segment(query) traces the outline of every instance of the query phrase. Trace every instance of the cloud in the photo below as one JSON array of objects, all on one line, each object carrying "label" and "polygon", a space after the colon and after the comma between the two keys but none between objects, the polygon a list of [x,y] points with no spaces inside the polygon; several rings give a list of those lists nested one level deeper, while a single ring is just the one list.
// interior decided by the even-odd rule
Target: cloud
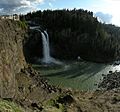
[{"label": "cloud", "polygon": [[0,8],[0,11],[3,11],[3,8]]},{"label": "cloud", "polygon": [[111,23],[112,21],[113,16],[107,13],[106,14],[101,12],[97,12],[96,14],[95,12],[95,16],[99,18],[100,21],[107,23]]},{"label": "cloud", "polygon": [[104,0],[105,4],[106,2],[106,7],[103,9],[106,9],[106,11],[113,15],[112,22],[114,24],[118,26],[120,26],[120,17],[119,13],[120,7],[120,0]]},{"label": "cloud", "polygon": [[37,7],[35,6],[38,4],[40,4],[44,2],[44,0],[0,0],[0,14],[10,14],[20,12],[24,9],[26,9],[26,11]]},{"label": "cloud", "polygon": [[[120,16],[119,12],[120,8],[120,0],[97,0],[99,1],[95,0],[99,3],[94,3],[91,5],[87,7],[85,7],[89,10],[94,12],[95,13],[99,12],[103,12],[103,14],[107,14],[112,15],[112,18],[113,19],[109,20],[111,17],[110,18],[108,17],[109,18],[108,21],[108,22],[112,22],[111,23],[116,25],[119,26],[120,26]],[[104,20],[106,23],[105,19],[101,19]],[[104,17],[99,16],[102,17],[100,19]]]},{"label": "cloud", "polygon": [[103,1],[107,2],[111,3],[109,2],[114,3],[116,2],[116,3],[120,2],[120,0],[105,0]]},{"label": "cloud", "polygon": [[53,6],[51,2],[49,2],[49,5],[52,9]]}]

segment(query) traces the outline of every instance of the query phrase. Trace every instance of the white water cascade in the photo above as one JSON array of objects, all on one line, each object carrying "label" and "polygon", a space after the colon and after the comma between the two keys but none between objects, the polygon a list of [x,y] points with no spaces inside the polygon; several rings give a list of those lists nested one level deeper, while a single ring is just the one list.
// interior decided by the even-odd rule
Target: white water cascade
[{"label": "white water cascade", "polygon": [[52,57],[50,55],[50,51],[49,40],[49,36],[47,32],[47,31],[42,32],[40,31],[42,30],[36,29],[40,32],[41,32],[41,33],[42,37],[43,51],[43,56],[42,63],[48,64],[52,63],[57,64],[62,64],[62,62],[58,61]]},{"label": "white water cascade", "polygon": [[35,27],[30,27],[31,30],[36,30],[40,32],[42,36],[43,52],[43,57],[42,61],[41,59],[42,63],[49,64],[51,63],[56,64],[60,64],[58,65],[64,64],[62,62],[58,61],[52,57],[50,55],[50,51],[49,40],[49,36],[47,32],[48,31],[43,31],[43,33],[40,29],[39,30],[40,26],[33,26]]},{"label": "white water cascade", "polygon": [[47,63],[51,63],[50,49],[49,46],[49,37],[46,31],[43,32],[45,33],[41,32],[42,37],[43,49],[43,57],[42,62]]}]

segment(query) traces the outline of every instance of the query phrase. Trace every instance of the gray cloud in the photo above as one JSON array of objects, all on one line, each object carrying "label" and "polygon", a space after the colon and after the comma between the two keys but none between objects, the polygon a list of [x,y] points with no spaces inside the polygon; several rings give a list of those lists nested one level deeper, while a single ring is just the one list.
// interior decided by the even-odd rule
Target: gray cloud
[{"label": "gray cloud", "polygon": [[95,16],[96,16],[103,22],[107,23],[111,23],[112,21],[112,17],[113,19],[112,15],[111,15],[107,13],[106,14],[101,12],[97,12],[96,14],[95,12]]},{"label": "gray cloud", "polygon": [[10,14],[18,12],[20,12],[24,9],[26,9],[26,11],[31,9],[31,11],[33,7],[33,9],[36,8],[36,4],[39,4],[43,2],[45,0],[0,0],[0,14]]}]

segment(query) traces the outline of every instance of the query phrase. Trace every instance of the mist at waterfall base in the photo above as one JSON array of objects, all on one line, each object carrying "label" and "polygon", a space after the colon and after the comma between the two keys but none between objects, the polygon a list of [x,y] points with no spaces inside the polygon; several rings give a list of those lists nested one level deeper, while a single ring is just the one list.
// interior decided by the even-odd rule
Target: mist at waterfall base
[{"label": "mist at waterfall base", "polygon": [[42,59],[38,59],[38,62],[41,62],[43,64],[53,64],[62,65],[63,63],[59,61],[52,57],[51,58],[50,51],[49,40],[49,36],[47,32],[47,31],[42,32],[39,30],[37,31],[41,32],[42,37],[43,51],[43,58]]}]

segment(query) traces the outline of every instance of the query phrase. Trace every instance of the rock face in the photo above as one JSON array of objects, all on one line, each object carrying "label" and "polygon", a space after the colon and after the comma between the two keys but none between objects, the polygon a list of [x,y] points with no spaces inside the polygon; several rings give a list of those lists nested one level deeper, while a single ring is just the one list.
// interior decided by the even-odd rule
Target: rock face
[{"label": "rock face", "polygon": [[28,33],[29,37],[25,38],[24,49],[24,54],[27,62],[34,63],[38,60],[37,59],[41,58],[40,57],[42,58],[42,38],[41,33],[35,30],[29,30]]},{"label": "rock face", "polygon": [[9,20],[0,20],[0,96],[3,98],[13,98],[15,94],[16,88],[15,74],[19,73],[21,69],[25,67],[26,65],[25,59],[23,53],[23,45],[22,45],[24,37],[25,31],[22,30],[19,26],[17,22]]},{"label": "rock face", "polygon": [[45,100],[50,98],[53,95],[51,94],[55,94],[60,91],[60,90],[52,86],[47,83],[47,80],[40,76],[40,73],[36,72],[31,66],[26,63],[25,57],[27,53],[29,47],[25,47],[26,44],[29,43],[29,38],[31,41],[31,38],[28,31],[24,29],[19,26],[19,21],[17,22],[9,20],[0,20],[0,98],[9,99],[13,100],[18,102],[25,107],[29,107],[33,108],[34,107],[40,110],[42,109],[40,105],[39,107],[39,103]]}]

